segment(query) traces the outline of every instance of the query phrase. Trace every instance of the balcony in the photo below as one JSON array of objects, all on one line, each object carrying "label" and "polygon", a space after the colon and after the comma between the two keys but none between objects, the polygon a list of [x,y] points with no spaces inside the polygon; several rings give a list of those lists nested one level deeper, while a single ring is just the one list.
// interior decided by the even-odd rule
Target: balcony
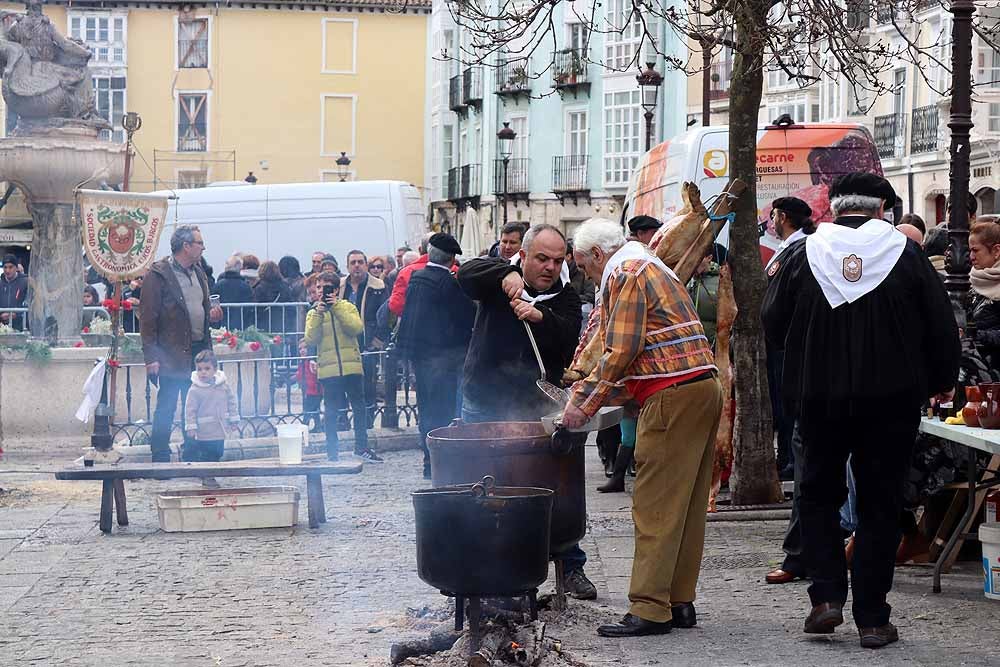
[{"label": "balcony", "polygon": [[905,153],[906,137],[906,116],[902,114],[887,114],[889,115],[876,116],[874,120],[874,138],[880,159],[902,158]]},{"label": "balcony", "polygon": [[846,12],[845,27],[849,30],[853,30],[858,31],[865,30],[870,26],[871,18],[871,7],[868,0],[847,0],[845,8]]},{"label": "balcony", "polygon": [[474,107],[482,103],[483,95],[483,80],[481,67],[470,67],[463,72],[462,79],[462,100],[465,105]]},{"label": "balcony", "polygon": [[589,191],[588,167],[590,159],[588,155],[553,156],[552,189],[553,193],[568,193]]},{"label": "balcony", "polygon": [[494,159],[494,182],[493,193],[497,195],[506,195],[511,196],[528,194],[530,190],[529,185],[529,174],[530,158],[513,158],[508,161],[506,189],[504,185],[504,161],[500,159]]},{"label": "balcony", "polygon": [[207,149],[207,127],[205,123],[195,123],[187,126],[183,131],[178,138],[177,152],[205,152]]},{"label": "balcony", "polygon": [[530,95],[531,89],[531,83],[527,68],[527,63],[524,59],[506,60],[498,60],[496,95],[507,95],[516,96],[521,94]]},{"label": "balcony", "polygon": [[478,202],[481,190],[481,166],[477,164],[470,164],[450,169],[448,175],[448,199],[461,205]]},{"label": "balcony", "polygon": [[892,23],[897,16],[897,9],[895,4],[886,0],[877,0],[878,3],[876,9],[876,20],[878,24],[883,25]]},{"label": "balcony", "polygon": [[455,112],[459,113],[465,110],[466,106],[462,97],[462,79],[461,75],[456,75],[449,80],[449,109]]},{"label": "balcony", "polygon": [[710,72],[710,83],[709,99],[714,100],[729,98],[730,81],[732,73],[732,60],[726,60],[721,62],[713,63]]},{"label": "balcony", "polygon": [[913,109],[912,113],[910,146],[911,154],[934,152],[938,150],[939,128],[939,110],[936,104]]},{"label": "balcony", "polygon": [[583,49],[575,49],[569,48],[554,53],[553,72],[553,87],[562,94],[566,90],[574,90],[574,96],[580,87],[589,87],[587,60],[587,51]]}]

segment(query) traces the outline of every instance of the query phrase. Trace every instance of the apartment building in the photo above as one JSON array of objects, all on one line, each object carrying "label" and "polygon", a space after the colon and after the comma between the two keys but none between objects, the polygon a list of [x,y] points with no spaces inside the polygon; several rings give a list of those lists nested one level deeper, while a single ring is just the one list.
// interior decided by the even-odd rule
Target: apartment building
[{"label": "apartment building", "polygon": [[[577,16],[589,16],[594,3],[559,3],[556,7],[556,50],[539,50],[527,58],[517,53],[500,53],[481,66],[462,65],[458,54],[471,45],[469,32],[454,20],[455,4],[434,0],[430,27],[434,38],[428,58],[430,106],[426,131],[431,140],[425,163],[435,224],[457,233],[476,229],[485,248],[496,238],[506,213],[508,221],[555,224],[570,234],[578,223],[596,215],[619,219],[631,172],[646,147],[646,131],[636,66],[629,66],[639,51],[639,62],[653,61],[664,78],[653,120],[654,142],[683,130],[686,91],[684,75],[666,71],[654,51],[641,46],[643,27],[637,18],[624,25],[632,4],[617,0],[595,7],[608,25],[622,27],[622,31],[589,32]],[[516,133],[505,175],[496,133],[506,125]],[[656,31],[662,49],[678,49],[682,46],[664,32]]]}]

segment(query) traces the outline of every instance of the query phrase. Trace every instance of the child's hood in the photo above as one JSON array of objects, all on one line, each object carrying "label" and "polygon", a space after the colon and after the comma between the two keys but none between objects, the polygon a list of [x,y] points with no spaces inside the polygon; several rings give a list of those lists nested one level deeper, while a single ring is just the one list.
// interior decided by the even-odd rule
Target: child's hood
[{"label": "child's hood", "polygon": [[200,380],[196,371],[192,371],[191,376],[191,380],[193,385],[206,388],[210,387],[223,385],[228,381],[223,371],[217,370],[213,378],[207,383]]}]

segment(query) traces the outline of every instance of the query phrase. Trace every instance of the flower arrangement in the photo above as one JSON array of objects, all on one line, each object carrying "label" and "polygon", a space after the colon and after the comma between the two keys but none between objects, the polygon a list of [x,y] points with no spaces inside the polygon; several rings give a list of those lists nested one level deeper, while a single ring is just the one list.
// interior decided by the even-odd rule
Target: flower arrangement
[{"label": "flower arrangement", "polygon": [[230,330],[225,328],[211,329],[210,334],[214,343],[227,345],[231,350],[237,350],[244,347],[250,351],[257,352],[265,345],[280,345],[284,341],[280,335],[272,336],[253,327],[249,327],[245,330]]},{"label": "flower arrangement", "polygon": [[[112,299],[106,299],[101,302],[101,306],[110,313],[113,314],[119,310],[119,305]],[[123,311],[132,311],[132,303],[126,300],[122,302],[120,306]]]},{"label": "flower arrangement", "polygon": [[103,317],[93,317],[89,326],[82,329],[81,333],[85,334],[104,335],[113,335],[112,326],[111,321]]}]

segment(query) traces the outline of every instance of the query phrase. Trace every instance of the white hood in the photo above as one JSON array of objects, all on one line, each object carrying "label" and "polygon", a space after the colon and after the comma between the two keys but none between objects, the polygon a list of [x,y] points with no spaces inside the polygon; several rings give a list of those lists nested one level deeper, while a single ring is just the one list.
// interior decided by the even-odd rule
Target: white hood
[{"label": "white hood", "polygon": [[211,382],[207,383],[201,381],[198,377],[197,371],[192,371],[191,376],[191,380],[192,384],[201,387],[209,387],[222,385],[226,383],[227,379],[223,371],[217,370]]}]

